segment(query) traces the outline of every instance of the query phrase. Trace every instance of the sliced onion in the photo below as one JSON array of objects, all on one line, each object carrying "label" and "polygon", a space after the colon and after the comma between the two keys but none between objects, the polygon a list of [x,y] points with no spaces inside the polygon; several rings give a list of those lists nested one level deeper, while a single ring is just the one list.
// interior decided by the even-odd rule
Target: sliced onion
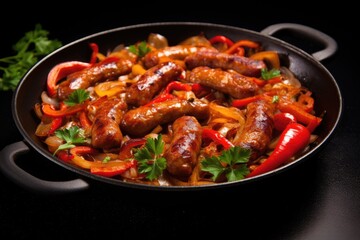
[{"label": "sliced onion", "polygon": [[301,87],[301,83],[300,82],[291,71],[287,68],[283,66],[279,68],[284,78],[283,83],[293,86],[297,88],[299,88]]},{"label": "sliced onion", "polygon": [[164,48],[164,47],[168,47],[168,43],[167,39],[163,36],[159,34],[151,33],[150,33],[147,40],[148,44],[153,47],[157,49]]},{"label": "sliced onion", "polygon": [[41,98],[43,103],[45,103],[55,106],[57,108],[59,107],[59,103],[57,99],[53,98],[52,98],[48,96],[46,91],[43,91],[41,94]]}]

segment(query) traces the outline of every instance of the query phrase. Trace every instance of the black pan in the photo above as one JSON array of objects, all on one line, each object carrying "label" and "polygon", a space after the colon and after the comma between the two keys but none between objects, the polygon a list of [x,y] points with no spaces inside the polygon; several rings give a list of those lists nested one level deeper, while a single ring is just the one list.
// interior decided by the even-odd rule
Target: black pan
[{"label": "black pan", "polygon": [[[93,180],[121,187],[156,190],[172,191],[209,189],[229,187],[248,183],[272,176],[290,168],[311,157],[325,144],[334,131],[340,119],[342,112],[342,96],[336,81],[330,73],[320,62],[334,54],[337,49],[337,44],[332,38],[317,30],[306,26],[287,23],[272,25],[260,32],[253,31],[236,27],[209,23],[179,22],[166,22],[162,23],[150,23],[118,28],[102,32],[85,37],[66,45],[47,56],[30,69],[22,79],[13,95],[12,104],[13,117],[17,127],[25,140],[6,146],[0,153],[0,170],[10,179],[25,188],[41,192],[70,192],[82,190],[88,188],[91,181]],[[167,37],[170,45],[174,45],[188,37],[203,33],[208,37],[219,35],[225,35],[233,39],[248,39],[260,42],[266,50],[277,50],[281,56],[282,65],[288,66],[300,81],[313,92],[316,104],[315,112],[319,113],[326,112],[322,122],[315,132],[319,137],[315,146],[291,163],[268,173],[241,181],[202,186],[182,187],[151,186],[144,184],[129,183],[114,179],[94,175],[87,171],[78,168],[59,160],[51,155],[44,144],[34,134],[39,120],[33,115],[33,107],[40,99],[41,92],[45,89],[47,74],[55,64],[71,60],[88,61],[90,55],[89,42],[96,42],[100,47],[100,52],[105,52],[121,43],[130,44],[146,38],[150,32],[162,34]],[[17,155],[26,153],[31,150],[35,150],[43,156],[58,165],[73,172],[78,175],[78,179],[67,181],[57,182],[41,180],[25,171],[16,164]],[[298,32],[308,36],[324,45],[324,49],[311,55],[300,49],[284,41],[271,36],[276,32],[284,29]]]}]

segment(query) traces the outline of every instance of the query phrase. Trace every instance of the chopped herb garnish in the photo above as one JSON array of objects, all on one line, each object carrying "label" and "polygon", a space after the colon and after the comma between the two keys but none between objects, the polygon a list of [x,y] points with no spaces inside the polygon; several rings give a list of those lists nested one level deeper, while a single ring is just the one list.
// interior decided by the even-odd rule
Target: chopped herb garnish
[{"label": "chopped herb garnish", "polygon": [[238,146],[235,146],[223,151],[219,157],[215,156],[204,159],[201,163],[201,171],[208,172],[212,174],[212,180],[215,181],[222,175],[225,174],[227,181],[234,181],[243,179],[250,172],[246,164],[248,162],[250,155],[250,150],[242,148]]},{"label": "chopped herb garnish", "polygon": [[85,89],[77,89],[69,95],[67,100],[64,101],[65,104],[69,106],[73,106],[77,104],[79,104],[83,102],[88,99],[89,99],[89,92],[84,90]]},{"label": "chopped herb garnish", "polygon": [[147,46],[147,45],[146,41],[143,41],[141,42],[137,45],[130,45],[129,47],[129,51],[135,54],[139,57],[143,57],[144,56],[149,52],[152,50]]},{"label": "chopped herb garnish", "polygon": [[272,79],[272,78],[280,76],[281,73],[280,70],[276,69],[273,69],[269,70],[265,68],[261,69],[261,75],[262,79],[267,80]]},{"label": "chopped herb garnish", "polygon": [[157,179],[161,175],[163,171],[166,167],[166,159],[162,156],[164,148],[164,143],[162,139],[162,135],[160,133],[157,138],[148,138],[143,148],[136,148],[134,156],[138,162],[139,166],[139,173],[145,173],[147,179],[152,180]]},{"label": "chopped herb garnish", "polygon": [[86,139],[84,135],[84,130],[80,128],[77,126],[71,126],[70,128],[66,129],[60,129],[55,131],[55,135],[61,139],[63,139],[66,143],[63,144],[59,146],[57,150],[54,152],[54,156],[59,150],[61,150],[69,149],[75,147],[75,144],[81,144],[86,142]]},{"label": "chopped herb garnish", "polygon": [[6,91],[7,90],[14,90],[17,86],[19,81],[30,68],[42,57],[50,53],[56,49],[62,46],[61,42],[57,40],[52,40],[48,38],[49,32],[43,29],[38,23],[33,31],[26,32],[24,36],[13,46],[13,50],[15,51],[15,55],[0,58],[0,74],[2,71],[2,76],[0,76],[0,90]]}]

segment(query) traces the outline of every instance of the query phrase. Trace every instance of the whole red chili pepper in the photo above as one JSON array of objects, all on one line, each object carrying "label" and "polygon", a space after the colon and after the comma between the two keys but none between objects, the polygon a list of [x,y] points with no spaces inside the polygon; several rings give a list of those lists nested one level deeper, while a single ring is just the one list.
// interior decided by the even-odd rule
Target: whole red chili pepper
[{"label": "whole red chili pepper", "polygon": [[290,122],[280,136],[279,140],[274,150],[269,157],[249,174],[248,173],[247,178],[256,176],[273,170],[277,168],[286,162],[298,152],[303,149],[308,145],[310,138],[311,133],[305,126],[299,123],[295,122]]}]

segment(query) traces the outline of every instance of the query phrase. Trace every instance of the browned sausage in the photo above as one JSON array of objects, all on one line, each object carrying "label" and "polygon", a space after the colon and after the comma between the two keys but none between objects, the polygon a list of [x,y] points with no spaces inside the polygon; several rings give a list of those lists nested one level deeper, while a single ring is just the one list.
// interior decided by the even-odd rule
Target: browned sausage
[{"label": "browned sausage", "polygon": [[219,91],[230,95],[235,98],[243,98],[247,97],[252,96],[258,91],[258,87],[250,78],[240,74],[233,72],[227,72],[222,70],[218,68],[214,69],[207,67],[195,67],[187,76],[187,81],[194,83],[199,83],[202,85],[215,89]]},{"label": "browned sausage", "polygon": [[222,68],[223,70],[227,70],[231,69],[241,74],[248,76],[256,76],[256,77],[260,76],[261,70],[262,68],[266,68],[265,62],[258,60],[254,60],[246,57],[224,53],[215,52],[207,51],[200,51],[195,53],[185,58],[185,64],[188,69],[192,69],[199,66],[207,66],[213,68]]},{"label": "browned sausage", "polygon": [[270,103],[263,100],[258,101],[254,102],[247,105],[247,109],[245,125],[242,131],[239,136],[234,138],[234,145],[240,146],[244,148],[251,149],[251,155],[250,160],[254,160],[264,153],[271,139],[274,125],[273,114],[274,116],[274,106]]},{"label": "browned sausage", "polygon": [[189,55],[196,52],[204,50],[209,51],[217,51],[213,48],[187,45],[179,45],[175,46],[171,46],[163,48],[158,50],[152,51],[145,55],[143,59],[143,62],[146,68],[150,68],[158,64],[161,57],[167,57],[176,60],[182,60]]},{"label": "browned sausage", "polygon": [[65,81],[61,82],[58,86],[57,94],[59,99],[62,100],[66,99],[74,90],[79,89],[85,89],[91,86],[95,85],[95,83],[107,80],[111,80],[115,79],[120,76],[130,73],[133,65],[133,61],[126,59],[121,59],[117,61],[111,61],[103,63],[96,64],[91,67],[75,73],[69,75]]},{"label": "browned sausage", "polygon": [[173,137],[170,144],[169,148],[165,151],[164,156],[167,161],[167,171],[174,176],[182,180],[186,181],[192,173],[193,170],[197,163],[197,160],[201,145],[201,126],[195,117],[189,116],[183,116],[174,121],[172,126],[173,132]]},{"label": "browned sausage", "polygon": [[176,99],[172,99],[167,101],[157,103],[147,106],[142,106],[138,108],[127,111],[124,115],[122,119],[120,127],[123,132],[128,134],[134,137],[141,137],[150,132],[154,128],[159,125],[170,123],[174,121],[178,118],[184,115],[190,115],[195,117],[200,120],[208,119],[209,113],[209,109],[208,104],[204,103],[199,100],[192,100],[194,101]]},{"label": "browned sausage", "polygon": [[126,101],[128,105],[137,106],[145,105],[147,103],[167,85],[170,81],[175,80],[184,72],[183,68],[173,62],[165,62],[151,68],[144,73],[136,83],[132,84],[129,88],[126,93]]},{"label": "browned sausage", "polygon": [[111,98],[101,104],[95,114],[94,119],[92,130],[92,145],[97,148],[101,148],[108,149],[113,148],[120,147],[121,141],[123,137],[119,125],[123,112],[126,108],[126,103],[118,98]]}]

